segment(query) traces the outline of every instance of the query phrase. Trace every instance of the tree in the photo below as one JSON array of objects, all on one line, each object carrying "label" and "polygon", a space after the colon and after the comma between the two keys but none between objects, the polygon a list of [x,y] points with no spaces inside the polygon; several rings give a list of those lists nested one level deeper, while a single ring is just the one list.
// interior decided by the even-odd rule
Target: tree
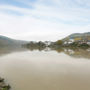
[{"label": "tree", "polygon": [[62,45],[63,43],[63,41],[62,40],[58,40],[57,42],[56,40],[56,45]]}]

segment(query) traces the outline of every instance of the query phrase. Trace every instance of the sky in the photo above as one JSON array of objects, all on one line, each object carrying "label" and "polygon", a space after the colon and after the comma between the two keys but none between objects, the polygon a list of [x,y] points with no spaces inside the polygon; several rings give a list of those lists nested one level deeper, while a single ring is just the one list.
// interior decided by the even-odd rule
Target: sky
[{"label": "sky", "polygon": [[77,33],[90,32],[90,0],[0,0],[0,35],[2,35],[15,39],[33,41],[40,41],[38,40],[45,41],[55,41],[59,39],[61,39],[67,36],[72,33]]}]

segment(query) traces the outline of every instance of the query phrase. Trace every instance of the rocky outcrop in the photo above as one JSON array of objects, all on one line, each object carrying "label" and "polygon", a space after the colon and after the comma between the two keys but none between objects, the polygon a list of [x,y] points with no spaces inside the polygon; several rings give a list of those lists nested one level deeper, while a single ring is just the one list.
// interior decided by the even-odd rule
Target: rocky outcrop
[{"label": "rocky outcrop", "polygon": [[10,86],[5,83],[3,78],[0,78],[0,90],[10,90]]}]

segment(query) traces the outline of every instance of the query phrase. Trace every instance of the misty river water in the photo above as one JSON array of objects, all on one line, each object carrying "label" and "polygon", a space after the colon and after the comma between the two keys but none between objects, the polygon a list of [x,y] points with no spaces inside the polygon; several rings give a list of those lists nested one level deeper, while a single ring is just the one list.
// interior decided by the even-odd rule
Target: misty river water
[{"label": "misty river water", "polygon": [[10,84],[11,86],[11,90],[90,90],[90,50],[80,50],[76,51],[69,49],[64,49],[64,51],[57,50],[59,51],[51,50],[43,50],[41,51],[37,50],[31,51],[27,49],[23,50],[25,49],[13,49],[3,48],[5,49],[0,49],[0,76],[4,78],[5,78],[6,82]]}]

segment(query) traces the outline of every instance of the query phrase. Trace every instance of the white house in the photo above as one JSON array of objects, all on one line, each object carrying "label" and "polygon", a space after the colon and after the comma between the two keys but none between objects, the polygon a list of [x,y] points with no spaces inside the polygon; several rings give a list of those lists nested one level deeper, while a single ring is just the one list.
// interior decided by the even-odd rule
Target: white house
[{"label": "white house", "polygon": [[45,46],[48,46],[52,43],[49,41],[48,41],[43,42],[47,45]]},{"label": "white house", "polygon": [[87,41],[87,44],[90,45],[90,41]]},{"label": "white house", "polygon": [[69,44],[71,44],[76,41],[73,39],[69,39],[69,40],[64,42],[64,45]]}]

